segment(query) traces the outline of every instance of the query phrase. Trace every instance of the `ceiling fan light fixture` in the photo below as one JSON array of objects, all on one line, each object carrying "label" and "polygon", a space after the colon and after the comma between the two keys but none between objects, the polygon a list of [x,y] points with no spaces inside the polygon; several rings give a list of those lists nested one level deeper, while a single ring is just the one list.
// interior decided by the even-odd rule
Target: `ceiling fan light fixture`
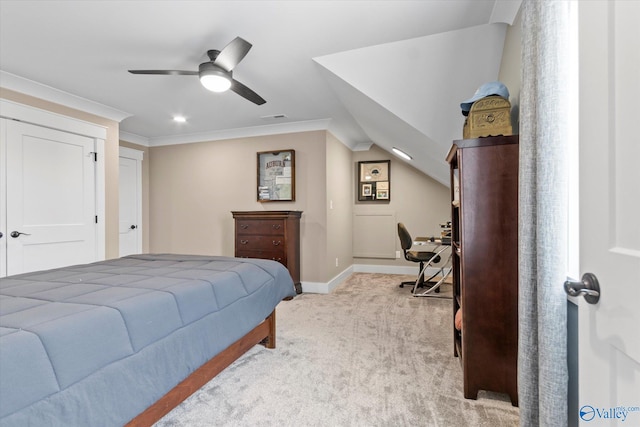
[{"label": "ceiling fan light fixture", "polygon": [[199,77],[202,85],[208,90],[215,92],[223,92],[227,90],[231,87],[231,72],[226,72],[217,66],[209,62],[201,64],[199,68]]},{"label": "ceiling fan light fixture", "polygon": [[262,105],[267,102],[251,89],[238,81],[233,79],[232,69],[245,57],[252,45],[240,37],[236,37],[220,51],[213,49],[207,51],[207,55],[211,61],[200,63],[198,71],[184,70],[127,70],[132,74],[161,75],[194,76],[198,76],[202,84],[207,90],[215,92],[223,92],[230,89],[238,95],[257,105]]},{"label": "ceiling fan light fixture", "polygon": [[207,89],[214,92],[223,92],[229,89],[231,85],[231,83],[229,79],[223,76],[215,75],[204,75],[200,77],[202,85]]}]

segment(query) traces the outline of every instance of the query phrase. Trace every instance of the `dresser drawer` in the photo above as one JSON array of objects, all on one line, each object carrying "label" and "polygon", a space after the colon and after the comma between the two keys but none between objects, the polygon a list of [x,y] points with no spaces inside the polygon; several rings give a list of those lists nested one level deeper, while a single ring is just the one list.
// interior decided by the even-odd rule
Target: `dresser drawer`
[{"label": "dresser drawer", "polygon": [[285,230],[284,221],[279,219],[261,220],[241,219],[236,220],[236,232],[240,235],[250,234],[267,235],[283,235]]},{"label": "dresser drawer", "polygon": [[285,244],[284,240],[282,236],[272,235],[238,235],[236,238],[235,246],[237,250],[278,250],[276,249],[284,250]]},{"label": "dresser drawer", "polygon": [[252,258],[265,259],[277,261],[287,266],[287,260],[285,251],[281,250],[247,250],[237,249],[235,256],[239,258]]}]

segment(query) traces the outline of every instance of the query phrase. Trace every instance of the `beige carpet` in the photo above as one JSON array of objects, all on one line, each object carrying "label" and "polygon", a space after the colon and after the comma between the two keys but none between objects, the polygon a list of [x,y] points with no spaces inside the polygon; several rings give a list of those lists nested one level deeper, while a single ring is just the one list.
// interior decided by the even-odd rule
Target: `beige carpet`
[{"label": "beige carpet", "polygon": [[[384,426],[518,426],[518,409],[512,407],[505,395],[481,392],[478,400],[463,399],[461,366],[452,349],[451,300],[442,298],[414,298],[409,289],[396,286],[402,280],[410,280],[410,276],[355,273],[329,295],[303,294],[278,306],[277,348],[270,351],[258,345],[157,423],[157,426]],[[442,296],[450,293],[450,285],[443,285]]]}]

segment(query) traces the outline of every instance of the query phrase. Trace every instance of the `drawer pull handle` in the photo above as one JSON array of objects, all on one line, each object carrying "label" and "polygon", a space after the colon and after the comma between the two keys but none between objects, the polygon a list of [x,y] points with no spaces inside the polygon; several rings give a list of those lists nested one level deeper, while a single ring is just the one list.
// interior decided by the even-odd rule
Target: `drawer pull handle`
[{"label": "drawer pull handle", "polygon": [[273,224],[272,227],[274,230],[277,230],[281,228],[281,225],[279,224]]},{"label": "drawer pull handle", "polygon": [[240,228],[247,230],[246,229],[250,226],[247,224],[240,224]]},{"label": "drawer pull handle", "polygon": [[274,241],[276,240],[272,241],[273,245],[275,246],[279,246],[281,243],[281,241]]},{"label": "drawer pull handle", "polygon": [[247,240],[240,240],[240,243],[244,245],[248,244],[250,242]]}]

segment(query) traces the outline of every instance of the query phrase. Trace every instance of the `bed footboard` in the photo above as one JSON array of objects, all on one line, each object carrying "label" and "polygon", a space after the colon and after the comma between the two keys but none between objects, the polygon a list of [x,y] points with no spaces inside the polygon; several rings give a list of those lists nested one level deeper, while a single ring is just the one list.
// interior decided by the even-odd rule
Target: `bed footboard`
[{"label": "bed footboard", "polygon": [[151,426],[192,394],[203,386],[255,345],[260,343],[271,349],[275,348],[276,342],[276,315],[275,309],[265,320],[241,338],[197,369],[180,383],[148,408],[125,425],[128,427]]}]

